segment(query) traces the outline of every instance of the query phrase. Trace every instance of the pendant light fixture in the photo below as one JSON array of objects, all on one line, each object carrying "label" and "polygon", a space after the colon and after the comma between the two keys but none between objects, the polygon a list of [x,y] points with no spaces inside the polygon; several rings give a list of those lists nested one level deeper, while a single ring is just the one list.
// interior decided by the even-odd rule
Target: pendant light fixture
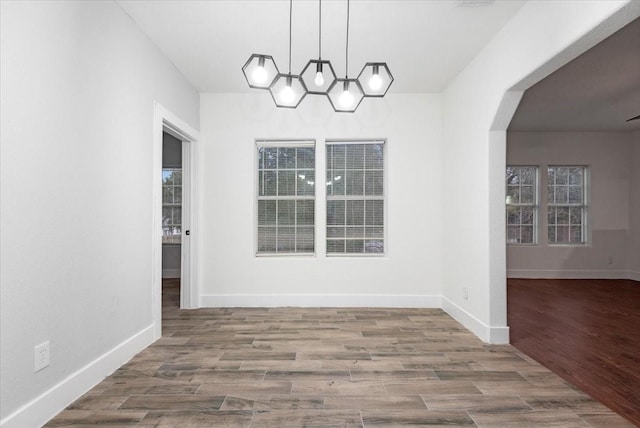
[{"label": "pendant light fixture", "polygon": [[268,89],[277,107],[288,108],[296,108],[308,93],[316,95],[326,95],[335,112],[355,112],[362,101],[365,97],[381,97],[385,96],[394,79],[386,63],[382,62],[367,62],[356,79],[349,77],[349,36],[350,14],[350,0],[346,0],[346,8],[345,79],[338,79],[330,62],[322,59],[322,0],[319,0],[319,18],[318,59],[310,60],[299,75],[292,74],[291,69],[292,45],[292,4],[293,0],[289,0],[289,36],[288,73],[281,73],[278,69],[272,56],[261,54],[252,54],[242,68],[243,73],[250,87],[257,89]]},{"label": "pendant light fixture", "polygon": [[348,59],[349,37],[350,2],[350,0],[347,0],[347,18],[346,33],[345,56],[345,79],[336,79],[328,91],[327,96],[335,112],[355,112],[364,97],[364,92],[358,79],[349,79],[348,74]]},{"label": "pendant light fixture", "polygon": [[329,88],[337,78],[331,64],[328,60],[322,60],[322,0],[319,0],[319,24],[318,53],[318,60],[313,59],[309,61],[303,70],[300,75],[307,89],[309,94],[326,95]]},{"label": "pendant light fixture", "polygon": [[296,108],[307,94],[307,89],[304,82],[301,79],[299,75],[293,75],[291,72],[291,57],[292,35],[292,0],[289,0],[289,52],[288,73],[279,73],[269,88],[271,94],[276,106],[286,108]]}]

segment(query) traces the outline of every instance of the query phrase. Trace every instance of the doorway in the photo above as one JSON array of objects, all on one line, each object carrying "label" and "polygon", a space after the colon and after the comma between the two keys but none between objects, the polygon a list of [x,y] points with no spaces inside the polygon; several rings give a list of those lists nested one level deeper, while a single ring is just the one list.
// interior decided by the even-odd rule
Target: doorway
[{"label": "doorway", "polygon": [[198,307],[197,279],[193,274],[196,270],[194,231],[197,231],[197,212],[192,195],[196,193],[197,173],[194,152],[197,148],[198,132],[160,105],[156,103],[154,124],[153,195],[153,262],[152,285],[152,305],[155,339],[160,338],[162,331],[162,314],[163,278],[173,283],[175,291],[168,294],[178,300],[180,309],[189,309]]},{"label": "doorway", "polygon": [[163,309],[180,307],[180,296],[182,254],[182,234],[189,230],[183,227],[182,213],[183,209],[183,189],[187,189],[183,185],[182,141],[163,129],[162,170],[162,305]]},{"label": "doorway", "polygon": [[182,162],[182,141],[163,130],[162,195],[162,225],[163,229],[162,250],[162,279],[181,279],[181,253],[182,231],[182,193],[183,189],[182,180],[183,167]]}]

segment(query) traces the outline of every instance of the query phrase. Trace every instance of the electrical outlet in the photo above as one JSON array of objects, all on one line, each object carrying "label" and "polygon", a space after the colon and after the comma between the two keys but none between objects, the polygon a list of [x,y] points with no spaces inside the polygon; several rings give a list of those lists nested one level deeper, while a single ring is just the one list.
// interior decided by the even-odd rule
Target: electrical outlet
[{"label": "electrical outlet", "polygon": [[468,300],[468,289],[467,287],[463,287],[463,298],[465,301]]},{"label": "electrical outlet", "polygon": [[49,341],[46,342],[39,345],[35,346],[34,351],[34,373],[35,373],[49,366],[50,362],[50,346]]}]

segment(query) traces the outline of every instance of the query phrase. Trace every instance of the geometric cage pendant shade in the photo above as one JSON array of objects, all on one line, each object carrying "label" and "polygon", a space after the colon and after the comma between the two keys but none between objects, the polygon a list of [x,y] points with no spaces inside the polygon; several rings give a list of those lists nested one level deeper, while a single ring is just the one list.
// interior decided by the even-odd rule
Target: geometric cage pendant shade
[{"label": "geometric cage pendant shade", "polygon": [[271,55],[252,54],[249,59],[242,68],[243,73],[250,87],[257,89],[268,89],[278,75],[279,71]]},{"label": "geometric cage pendant shade", "polygon": [[358,79],[366,97],[382,97],[385,95],[394,79],[386,63],[374,62],[367,62],[358,76]]},{"label": "geometric cage pendant shade", "polygon": [[338,78],[334,82],[327,92],[327,96],[335,112],[346,112],[351,113],[355,112],[365,95],[360,83],[357,79],[352,79],[346,78],[342,79]]},{"label": "geometric cage pendant shade", "polygon": [[308,90],[309,94],[325,95],[336,79],[336,74],[330,62],[326,60],[318,59],[313,59],[309,61],[300,74],[300,76]]},{"label": "geometric cage pendant shade", "polygon": [[279,73],[269,88],[269,91],[277,107],[288,108],[297,108],[308,92],[306,87],[300,76],[289,74]]}]

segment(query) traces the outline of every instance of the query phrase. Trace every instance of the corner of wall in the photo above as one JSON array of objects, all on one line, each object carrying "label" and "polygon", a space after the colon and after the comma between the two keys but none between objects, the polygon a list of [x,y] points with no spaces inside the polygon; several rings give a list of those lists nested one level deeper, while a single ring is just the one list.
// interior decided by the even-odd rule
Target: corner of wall
[{"label": "corner of wall", "polygon": [[474,334],[481,340],[486,343],[493,344],[509,344],[509,326],[491,326],[487,325],[471,314],[444,296],[442,298],[442,309]]},{"label": "corner of wall", "polygon": [[155,325],[150,325],[132,336],[85,366],[78,370],[18,409],[0,421],[0,428],[17,428],[41,426],[58,413],[128,361],[154,341]]}]

